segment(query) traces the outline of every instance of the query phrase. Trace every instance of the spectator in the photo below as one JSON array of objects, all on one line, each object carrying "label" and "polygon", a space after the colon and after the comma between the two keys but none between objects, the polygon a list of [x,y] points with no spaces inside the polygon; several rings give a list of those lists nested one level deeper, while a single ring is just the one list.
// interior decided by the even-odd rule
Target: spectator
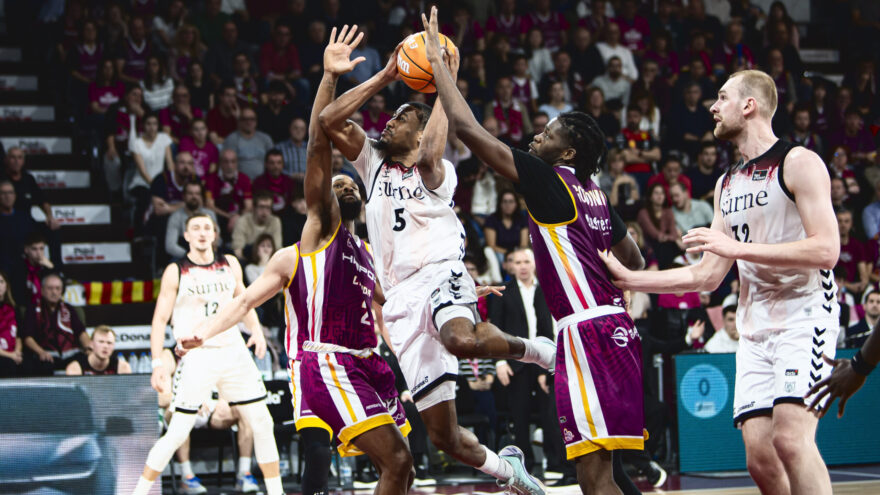
[{"label": "spectator", "polygon": [[208,82],[205,80],[204,67],[200,61],[194,60],[189,65],[188,73],[186,77],[185,84],[190,93],[192,105],[201,109],[203,113],[214,107],[214,96],[208,86]]},{"label": "spectator", "polygon": [[32,207],[37,206],[42,210],[46,218],[45,224],[52,231],[60,229],[60,224],[53,214],[51,205],[44,199],[43,192],[37,183],[35,177],[29,172],[25,170],[25,154],[22,148],[15,146],[7,150],[5,158],[5,167],[0,176],[0,180],[11,182],[15,190],[15,209],[29,215]]},{"label": "spectator", "polygon": [[276,250],[276,246],[272,235],[265,233],[258,236],[256,240],[253,244],[253,248],[251,253],[250,262],[245,268],[244,274],[246,282],[249,284],[253,283],[264,271],[269,260]]},{"label": "spectator", "polygon": [[553,54],[553,71],[547,73],[540,81],[540,90],[542,95],[549,95],[549,88],[552,83],[559,82],[563,83],[565,101],[574,103],[582,101],[585,88],[585,82],[580,73],[572,69],[571,60],[571,56],[564,50],[560,50]]},{"label": "spectator", "polygon": [[191,100],[190,93],[186,86],[181,85],[174,88],[172,95],[173,104],[159,111],[158,116],[164,133],[168,134],[176,145],[180,145],[183,138],[191,138],[190,130],[193,126],[193,121],[196,119],[202,120],[202,124],[205,128],[205,138],[207,138],[207,128],[205,123],[202,119],[204,116],[201,109],[192,105]]},{"label": "spectator", "polygon": [[233,230],[231,247],[237,257],[244,259],[254,243],[260,235],[265,233],[271,235],[276,245],[281,245],[281,224],[280,219],[272,214],[273,198],[271,193],[264,191],[258,191],[254,196],[254,207],[252,211],[243,213],[236,222]]},{"label": "spectator", "polygon": [[630,105],[626,112],[626,125],[616,137],[616,145],[625,164],[625,169],[627,173],[633,176],[638,183],[641,190],[651,177],[653,169],[653,162],[660,160],[661,156],[660,146],[650,132],[639,129],[643,115],[639,107]]},{"label": "spectator", "polygon": [[638,223],[644,233],[645,239],[651,246],[657,258],[659,267],[663,270],[678,255],[683,246],[680,239],[681,234],[676,228],[674,215],[667,205],[667,197],[663,184],[655,183],[647,188],[645,205],[639,212],[637,217]]},{"label": "spectator", "polygon": [[593,38],[591,32],[584,27],[576,27],[572,39],[567,49],[572,59],[572,65],[578,69],[583,79],[585,85],[589,85],[596,77],[604,72],[604,62],[602,56],[593,42]]},{"label": "spectator", "polygon": [[498,77],[503,76],[510,76],[512,73],[512,65],[514,53],[512,53],[510,43],[508,39],[500,37],[492,39],[488,52],[484,52],[487,56],[486,60],[487,72],[492,79],[492,83],[496,82]]},{"label": "spectator", "polygon": [[879,231],[880,233],[880,181],[875,182],[875,200],[864,208],[862,215],[863,224],[866,238],[875,240],[880,239]]},{"label": "spectator", "polygon": [[714,142],[703,142],[697,159],[696,166],[687,170],[686,175],[692,185],[691,189],[692,195],[695,198],[707,201],[710,205],[714,205],[714,193],[716,184],[722,173],[716,165],[718,154],[716,146]]},{"label": "spectator", "polygon": [[681,68],[678,55],[672,48],[671,34],[666,31],[661,31],[652,37],[651,44],[651,48],[645,52],[644,60],[650,60],[657,64],[659,74],[668,85],[674,85],[679,75]]},{"label": "spectator", "polygon": [[104,37],[105,46],[109,48],[118,46],[122,43],[128,32],[128,26],[123,15],[122,10],[120,5],[116,3],[111,3],[106,10],[106,15],[103,24]]},{"label": "spectator", "polygon": [[486,31],[493,37],[502,37],[508,39],[512,48],[516,50],[523,46],[523,33],[527,32],[522,16],[516,14],[516,0],[500,0],[497,14],[489,17],[486,22]]},{"label": "spectator", "polygon": [[167,2],[166,7],[162,13],[153,17],[152,22],[153,40],[161,49],[166,52],[172,48],[175,37],[183,25],[188,12],[184,4],[183,0],[172,0],[171,2]]},{"label": "spectator", "polygon": [[[782,54],[784,61],[784,65],[791,73],[798,83],[804,73],[804,67],[798,49],[793,46],[791,42],[791,33],[797,29],[791,29],[783,22],[767,23],[768,29],[772,30],[768,47],[778,49]],[[769,51],[765,51],[765,54],[769,55]]]},{"label": "spectator", "polygon": [[263,161],[266,155],[273,145],[271,138],[266,134],[257,130],[257,114],[252,108],[243,108],[240,113],[237,130],[229,135],[223,143],[223,149],[229,149],[235,151],[239,161],[239,169],[253,180],[263,172]]},{"label": "spectator", "polygon": [[623,76],[621,62],[619,58],[615,56],[608,60],[605,73],[595,78],[593,82],[594,86],[601,89],[606,99],[606,104],[613,109],[626,108],[629,102],[631,86],[631,82]]},{"label": "spectator", "polygon": [[829,141],[831,147],[846,146],[850,150],[849,159],[856,163],[865,163],[872,162],[876,156],[877,152],[870,132],[864,128],[864,123],[861,114],[854,108],[848,108],[845,113],[844,127],[830,136]]},{"label": "spectator", "polygon": [[700,142],[713,140],[712,131],[714,127],[714,122],[706,107],[700,104],[702,93],[699,83],[689,82],[685,88],[683,101],[673,108],[668,121],[666,143],[671,147],[686,152],[691,159],[696,156],[700,149]]},{"label": "spectator", "polygon": [[809,108],[805,106],[799,106],[794,109],[792,116],[793,127],[791,132],[788,137],[789,141],[793,142],[813,151],[820,156],[824,156],[824,149],[822,139],[819,135],[811,131],[810,114]]},{"label": "spectator", "polygon": [[253,210],[252,187],[250,179],[238,170],[237,156],[233,150],[224,150],[221,154],[219,170],[209,175],[205,180],[206,188],[206,206],[217,215],[225,220],[221,224],[221,230],[226,237],[231,233],[240,215]]},{"label": "spectator", "polygon": [[484,233],[486,237],[486,245],[498,254],[499,261],[503,260],[504,253],[516,248],[528,248],[529,242],[528,223],[519,206],[519,197],[515,192],[509,190],[499,193],[495,212],[487,217],[484,226]]},{"label": "spectator", "polygon": [[[313,20],[308,24],[307,35],[307,41],[298,44],[301,66],[305,77],[309,80],[312,86],[317,87],[323,72],[323,53],[327,36],[327,31],[326,24],[320,20]],[[294,30],[293,34],[296,36],[297,32]]]},{"label": "spectator", "polygon": [[660,134],[661,114],[659,107],[655,103],[655,101],[651,93],[647,91],[640,90],[630,96],[630,105],[635,106],[641,110],[642,116],[638,128],[640,130],[650,132],[655,139],[659,139]]},{"label": "spectator", "polygon": [[[714,83],[714,75],[712,67],[712,47],[707,44],[707,36],[698,30],[697,32],[692,33],[687,49],[682,52],[681,59],[690,61],[690,65],[691,69],[697,60],[701,66],[700,76],[705,75]],[[704,94],[708,94],[708,91],[704,91]]]},{"label": "spectator", "polygon": [[252,108],[256,107],[260,100],[259,90],[259,86],[254,76],[250,59],[248,55],[244,52],[239,52],[234,55],[233,64],[233,75],[231,79],[236,89],[236,96],[240,104]]},{"label": "spectator", "polygon": [[[468,56],[468,61],[465,66],[466,70],[464,77],[468,82],[470,98],[471,103],[476,105],[483,106],[494,98],[493,89],[486,67],[484,55],[478,51]],[[413,96],[425,97],[422,93],[412,92]]]},{"label": "spectator", "polygon": [[638,4],[636,0],[624,0],[621,15],[614,20],[620,29],[621,39],[624,46],[634,53],[640,55],[643,53],[646,47],[646,42],[650,37],[650,28],[647,19],[637,13]]},{"label": "spectator", "polygon": [[708,227],[712,223],[713,217],[713,209],[709,204],[704,201],[697,199],[692,199],[686,188],[679,182],[675,182],[669,186],[669,192],[672,204],[672,209],[677,228],[680,232],[685,233],[694,228],[701,227]]},{"label": "spectator", "polygon": [[739,335],[736,324],[736,319],[737,305],[726,306],[722,309],[723,323],[723,331],[717,332],[709,339],[704,348],[708,353],[737,353],[739,346]]},{"label": "spectator", "polygon": [[500,132],[499,139],[511,146],[516,145],[522,141],[525,136],[530,136],[532,131],[528,110],[517,100],[513,98],[513,85],[510,77],[500,77],[495,86],[496,99],[486,105],[484,115],[493,117],[498,121]]},{"label": "spectator", "polygon": [[544,112],[537,112],[532,118],[533,134],[535,135],[542,134],[544,131],[546,126],[549,122],[549,116]]},{"label": "spectator", "polygon": [[44,276],[54,270],[55,266],[45,255],[46,241],[39,233],[31,233],[24,241],[22,252],[23,256],[19,255],[18,259],[21,269],[21,278],[13,277],[12,281],[13,285],[12,290],[15,297],[25,307],[39,305],[42,289],[41,284]]},{"label": "spectator", "polygon": [[219,147],[223,144],[225,139],[236,130],[241,112],[237,99],[235,86],[231,84],[224,84],[220,89],[217,95],[219,102],[208,112],[207,119],[207,124],[209,131],[209,136],[212,142]]},{"label": "spectator", "polygon": [[289,176],[283,174],[284,163],[282,153],[278,150],[273,148],[266,152],[264,159],[264,166],[265,172],[253,181],[253,190],[269,191],[273,196],[273,202],[272,209],[274,214],[277,214],[286,207],[294,197],[301,195],[302,183],[298,184]]},{"label": "spectator", "polygon": [[[151,203],[151,211],[149,212],[145,230],[156,237],[156,245],[165,247],[165,235],[169,216],[183,206],[183,194],[185,185],[194,178],[194,160],[188,152],[179,152],[176,157],[173,169],[167,169],[155,177],[150,185]],[[164,254],[164,248],[159,251]]]},{"label": "spectator", "polygon": [[856,323],[845,330],[845,348],[861,348],[864,342],[877,326],[880,321],[880,291],[875,290],[870,292],[866,295],[863,307],[865,316]]},{"label": "spectator", "polygon": [[142,131],[143,118],[146,113],[143,101],[143,90],[138,86],[129,86],[126,91],[124,99],[109,109],[107,113],[109,118],[105,118],[105,124],[106,148],[104,164],[104,170],[109,189],[116,192],[122,188],[122,157],[128,155],[129,142],[137,136],[130,136],[132,127],[138,132]]},{"label": "spectator", "polygon": [[275,148],[281,152],[284,164],[283,173],[292,177],[295,181],[303,182],[305,175],[307,155],[307,143],[306,139],[307,127],[305,120],[303,118],[297,117],[290,122],[289,129],[289,139],[279,143],[276,143]]},{"label": "spectator", "polygon": [[289,130],[292,120],[301,119],[308,113],[296,104],[288,101],[287,87],[282,81],[273,81],[269,84],[267,104],[257,107],[258,129],[269,135],[273,142],[278,143],[286,139],[289,135]]},{"label": "spectator", "polygon": [[[539,336],[552,338],[554,333],[552,318],[541,288],[536,282],[535,274],[534,255],[530,249],[517,249],[512,256],[512,268],[515,278],[506,284],[503,295],[490,301],[489,318],[491,322],[506,333],[525,339],[533,340]],[[535,365],[501,360],[495,364],[499,383],[506,388],[514,430],[514,443],[524,451],[526,468],[530,470],[534,467],[535,459],[531,446],[531,437],[529,433],[530,417],[533,402],[539,403],[544,431],[548,433],[552,431],[552,425],[558,423],[558,418],[547,418],[547,400],[534,401],[533,394],[540,394],[538,376],[543,374],[541,369]],[[546,388],[543,393],[548,394]]]},{"label": "spectator", "polygon": [[163,132],[158,132],[159,126],[159,118],[154,114],[147,114],[144,118],[144,130],[143,134],[130,142],[130,151],[134,160],[135,168],[128,181],[126,188],[130,195],[135,198],[134,223],[137,234],[141,234],[141,226],[150,203],[150,187],[154,179],[166,169],[171,169],[174,162],[171,151],[172,139]]},{"label": "spectator", "polygon": [[614,22],[606,24],[602,40],[596,46],[602,56],[603,60],[607,67],[612,57],[617,57],[620,61],[622,65],[622,76],[631,83],[637,79],[639,75],[632,52],[630,49],[620,43],[620,27]]},{"label": "spectator", "polygon": [[29,238],[35,229],[35,224],[29,212],[19,210],[14,207],[16,197],[14,188],[11,182],[3,179],[0,183],[0,232],[3,232],[4,239],[0,246],[0,271],[4,271],[12,277],[8,281],[11,285],[10,290],[14,298],[22,302],[27,301],[26,283],[27,277],[26,265],[21,262],[23,253]]},{"label": "spectator", "polygon": [[104,56],[104,51],[102,46],[97,39],[97,29],[94,21],[87,21],[82,24],[80,35],[80,43],[77,44],[74,51],[69,55],[68,62],[70,69],[70,75],[83,86],[87,85],[95,81],[102,60]]},{"label": "spectator", "polygon": [[847,74],[842,84],[853,89],[853,101],[852,105],[866,118],[876,107],[876,68],[872,59],[867,59],[859,62],[857,69],[854,73]]},{"label": "spectator", "polygon": [[566,19],[560,12],[552,11],[550,0],[536,0],[533,11],[523,16],[523,32],[527,32],[531,29],[537,28],[541,31],[544,42],[544,46],[551,51],[555,51],[559,49],[567,43],[567,32],[570,26]]},{"label": "spectator", "polygon": [[826,84],[821,80],[817,80],[813,82],[812,99],[808,102],[810,113],[811,129],[825,139],[829,134],[833,111],[833,106],[828,95]]},{"label": "spectator", "polygon": [[763,37],[765,46],[770,44],[773,35],[772,31],[774,24],[781,21],[787,29],[787,34],[790,35],[790,43],[794,48],[798,49],[800,44],[799,34],[793,19],[789,15],[784,2],[780,1],[774,1],[771,5],[768,12],[767,19],[764,24]]},{"label": "spectator", "polygon": [[834,176],[831,176],[831,195],[832,205],[836,212],[839,209],[850,209],[850,198],[847,192],[845,183],[843,178]]},{"label": "spectator", "polygon": [[364,122],[363,128],[368,138],[378,140],[387,123],[391,120],[391,115],[386,110],[386,104],[385,95],[378,93],[371,97],[367,104],[367,108],[361,112]]},{"label": "spectator", "polygon": [[183,259],[189,250],[189,246],[183,235],[185,230],[187,219],[196,214],[208,215],[212,219],[215,226],[217,225],[217,218],[213,211],[204,207],[204,186],[198,180],[193,180],[185,184],[183,191],[183,207],[176,210],[169,216],[166,228],[164,248],[168,256],[173,260]]},{"label": "spectator", "polygon": [[708,47],[715,47],[720,40],[716,36],[720,36],[723,31],[723,27],[720,21],[717,17],[711,15],[707,15],[703,0],[692,0],[688,2],[686,13],[683,22],[683,32],[685,35],[690,34],[692,40],[697,32],[705,34]]},{"label": "spectator", "polygon": [[164,109],[170,105],[172,101],[172,94],[174,91],[174,80],[168,75],[164,60],[156,55],[151,55],[147,58],[146,67],[146,72],[144,80],[140,81],[144,96],[144,100],[148,107],[155,112]]},{"label": "spectator", "polygon": [[[210,44],[205,60],[205,70],[214,85],[219,86],[222,82],[233,80],[235,59],[238,54],[244,54],[250,63],[250,67],[256,66],[250,59],[248,46],[239,39],[237,25],[230,20],[223,23],[221,40],[214,44]],[[202,30],[202,34],[208,42],[208,38]]]},{"label": "spectator", "polygon": [[[198,30],[193,26],[189,24],[184,24],[176,32],[169,56],[169,71],[173,79],[179,83],[183,83],[190,78],[191,65],[195,62],[199,63],[201,68],[201,62],[204,58],[207,49],[201,41],[201,36]],[[201,108],[207,109],[207,106]]]},{"label": "spectator", "polygon": [[532,80],[537,81],[541,81],[544,75],[553,69],[553,62],[550,50],[545,47],[543,34],[540,29],[535,28],[527,30],[525,54],[528,58],[529,73]]},{"label": "spectator", "polygon": [[133,16],[129,22],[128,36],[121,42],[121,46],[117,49],[116,59],[117,71],[124,82],[131,84],[138,84],[145,78],[147,61],[152,52],[150,44],[146,37],[146,31],[143,17]]},{"label": "spectator", "polygon": [[185,136],[181,138],[179,151],[191,153],[194,161],[194,173],[200,180],[204,180],[208,175],[213,173],[217,170],[217,166],[219,159],[219,152],[216,146],[208,140],[208,128],[203,118],[197,118],[192,121],[190,130]]},{"label": "spectator", "polygon": [[[843,347],[846,339],[846,329],[850,327],[850,322],[858,321],[859,317],[856,307],[856,300],[854,296],[845,286],[846,270],[838,264],[833,270],[834,278],[837,285],[837,300],[840,307],[839,320],[841,331],[838,337],[838,347]],[[868,290],[866,296],[871,292]]]},{"label": "spectator", "polygon": [[6,274],[0,271],[0,378],[16,377],[19,373],[19,368],[23,360],[22,339],[19,337],[15,303],[10,282]]},{"label": "spectator", "polygon": [[715,52],[713,59],[714,72],[731,74],[742,70],[753,69],[756,65],[752,50],[743,42],[744,30],[742,23],[738,21],[734,21],[727,25],[725,36],[725,40]]},{"label": "spectator", "polygon": [[278,81],[284,84],[290,84],[301,77],[302,73],[299,56],[296,46],[291,42],[292,34],[289,26],[282,24],[276,24],[273,30],[271,40],[263,44],[260,50],[260,62],[259,66],[261,75],[269,82]]},{"label": "spectator", "polygon": [[205,42],[208,46],[212,46],[216,43],[220,42],[222,32],[227,23],[231,21],[231,16],[221,11],[222,0],[206,0],[203,14],[196,19],[195,24]]},{"label": "spectator", "polygon": [[[653,249],[646,241],[643,231],[637,221],[627,221],[626,224],[628,233],[633,239],[639,249],[641,254],[645,261],[645,270],[658,270],[658,263],[653,253]],[[650,299],[644,307],[645,311],[650,308]],[[635,311],[634,314],[639,316],[645,313],[640,311]]]},{"label": "spectator", "polygon": [[684,33],[684,29],[677,12],[677,4],[673,4],[673,0],[660,0],[657,5],[656,12],[649,16],[649,28],[652,35],[651,37],[652,45],[655,40],[662,36],[666,38],[666,47],[671,53],[675,53],[685,38]]},{"label": "spectator", "polygon": [[607,25],[615,22],[614,19],[607,16],[608,12],[613,13],[613,6],[609,12],[606,0],[593,0],[589,11],[589,15],[583,16],[577,25],[587,28],[595,38],[601,36],[604,30]]},{"label": "spectator", "polygon": [[91,353],[77,352],[66,366],[65,374],[69,376],[76,375],[103,375],[132,374],[131,365],[125,361],[120,359],[114,354],[116,339],[116,334],[109,326],[99,325],[94,330],[91,337]]},{"label": "spectator", "polygon": [[96,121],[96,127],[101,128],[104,121],[103,117],[111,106],[119,102],[124,95],[125,89],[123,83],[119,81],[116,71],[116,67],[112,60],[108,59],[104,59],[99,64],[99,70],[95,80],[89,83],[88,89],[89,107],[89,112],[93,115],[101,115],[100,119]]},{"label": "spectator", "polygon": [[[664,162],[660,173],[656,174],[650,178],[647,184],[649,188],[655,184],[661,184],[668,199],[669,196],[669,189],[670,185],[677,182],[681,184],[685,187],[689,194],[691,194],[691,183],[689,178],[681,173],[682,169],[681,161],[674,156],[670,156]],[[671,202],[666,203],[671,205]]]},{"label": "spectator", "polygon": [[564,99],[565,94],[563,82],[555,81],[549,85],[549,97],[547,103],[543,104],[539,107],[539,111],[546,113],[550,120],[556,118],[559,114],[571,111],[573,110],[573,105]]},{"label": "spectator", "polygon": [[797,94],[796,90],[795,79],[785,66],[782,54],[778,49],[772,48],[767,51],[766,58],[766,72],[774,80],[777,92],[778,108],[785,110],[784,115],[787,116],[792,112],[797,102]]},{"label": "spectator", "polygon": [[41,298],[39,303],[28,308],[22,327],[22,337],[28,352],[25,355],[25,365],[29,376],[50,376],[56,371],[63,370],[69,359],[81,349],[86,350],[91,349],[91,340],[77,314],[73,308],[62,300],[63,282],[60,276],[53,272],[43,276],[41,283]]},{"label": "spectator", "polygon": [[[359,57],[364,57],[364,61],[356,65],[354,69],[343,76],[353,87],[365,81],[381,70],[384,66],[385,62],[376,49],[370,43],[372,35],[372,31],[368,25],[363,25],[358,27],[359,32],[363,34],[363,38],[351,53],[349,57],[353,60]],[[460,49],[462,45],[457,45]]]},{"label": "spectator", "polygon": [[836,212],[840,238],[840,251],[838,265],[843,267],[846,271],[845,286],[851,293],[858,295],[868,286],[870,273],[872,269],[872,262],[866,254],[867,246],[853,236],[853,223],[852,212],[844,209]]},{"label": "spectator", "polygon": [[618,118],[607,109],[605,105],[605,100],[603,91],[597,87],[589,87],[586,91],[585,113],[592,117],[597,123],[605,136],[608,146],[612,143],[619,132],[621,128]]}]

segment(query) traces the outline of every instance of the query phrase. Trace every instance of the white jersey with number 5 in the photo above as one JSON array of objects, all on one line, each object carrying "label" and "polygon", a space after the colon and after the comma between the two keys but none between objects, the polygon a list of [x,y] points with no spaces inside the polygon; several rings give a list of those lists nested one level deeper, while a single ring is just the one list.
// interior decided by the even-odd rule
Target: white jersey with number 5
[{"label": "white jersey with number 5", "polygon": [[[232,301],[237,282],[234,272],[225,256],[219,254],[212,263],[204,265],[194,263],[188,257],[176,262],[179,268],[179,285],[171,320],[175,340],[192,335],[193,330],[201,323],[214,315],[226,304]],[[242,342],[242,337],[235,326],[209,339],[204,343],[204,347],[219,347]]]},{"label": "white jersey with number 5", "polygon": [[425,185],[416,167],[408,168],[397,162],[391,162],[384,151],[377,149],[375,140],[367,138],[359,156],[353,163],[366,186],[366,221],[378,275],[383,288],[387,291],[413,274],[426,265],[451,260],[461,260],[464,255],[465,231],[453,209],[453,196],[457,183],[455,168],[446,160],[441,160],[446,172],[443,183],[434,190],[429,190]]},{"label": "white jersey with number 5", "polygon": [[[839,309],[836,294],[837,289],[830,269],[780,267],[737,260],[740,284],[740,294],[737,313],[737,329],[741,335],[748,338],[761,333],[820,325],[827,320],[837,324]],[[785,185],[783,177],[783,163],[793,144],[780,140],[762,155],[744,164],[740,162],[721,178],[722,188],[719,203],[725,229],[729,235],[739,241],[767,244],[780,244],[805,239],[806,233],[794,197]],[[789,162],[785,167],[798,167],[797,163]]]}]

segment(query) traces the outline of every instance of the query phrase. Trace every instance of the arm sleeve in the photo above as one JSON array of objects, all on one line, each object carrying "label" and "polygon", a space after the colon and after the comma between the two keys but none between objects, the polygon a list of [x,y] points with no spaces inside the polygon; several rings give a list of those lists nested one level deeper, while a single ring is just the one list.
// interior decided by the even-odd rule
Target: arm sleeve
[{"label": "arm sleeve", "polygon": [[537,157],[517,149],[511,148],[512,153],[519,180],[516,186],[518,191],[523,195],[530,213],[536,221],[547,224],[556,224],[569,222],[574,219],[576,212],[573,197],[568,188],[552,167],[541,159]]}]

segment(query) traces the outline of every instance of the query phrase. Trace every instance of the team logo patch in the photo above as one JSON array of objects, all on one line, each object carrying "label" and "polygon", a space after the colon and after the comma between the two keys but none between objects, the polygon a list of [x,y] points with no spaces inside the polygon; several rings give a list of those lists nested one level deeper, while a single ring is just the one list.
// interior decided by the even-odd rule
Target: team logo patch
[{"label": "team logo patch", "polygon": [[785,372],[785,376],[798,376],[798,370],[796,369],[787,369]]},{"label": "team logo patch", "polygon": [[560,416],[559,419],[560,424],[565,424],[567,422],[567,418],[564,416]]},{"label": "team logo patch", "polygon": [[574,437],[573,433],[565,427],[564,432],[564,438],[566,442],[570,442],[573,441]]},{"label": "team logo patch", "polygon": [[784,386],[784,389],[786,393],[793,393],[795,389],[795,382],[786,382]]},{"label": "team logo patch", "polygon": [[403,174],[402,179],[404,179],[404,180],[412,176],[413,176],[415,168],[416,167],[410,167],[412,168],[407,169],[407,171]]},{"label": "team logo patch", "polygon": [[637,333],[634,329],[628,330],[622,327],[617,327],[611,335],[610,337],[618,347],[626,347],[630,339],[635,337],[633,334]]}]

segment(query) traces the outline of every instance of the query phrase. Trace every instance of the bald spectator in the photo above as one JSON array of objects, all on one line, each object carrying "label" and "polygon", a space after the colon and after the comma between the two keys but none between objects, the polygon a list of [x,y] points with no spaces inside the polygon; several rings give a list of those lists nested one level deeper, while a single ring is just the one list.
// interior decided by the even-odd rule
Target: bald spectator
[{"label": "bald spectator", "polygon": [[282,173],[284,165],[283,157],[280,151],[276,149],[271,149],[265,154],[264,165],[265,172],[254,180],[253,185],[254,190],[269,191],[273,196],[273,201],[272,210],[274,214],[278,214],[293,200],[294,196],[299,196],[302,194],[297,194],[297,189],[302,189],[302,183],[298,184],[289,176]]},{"label": "bald spectator", "polygon": [[42,296],[39,304],[28,308],[22,328],[22,337],[27,351],[25,355],[25,367],[30,376],[47,376],[64,369],[69,359],[80,350],[90,350],[91,340],[77,314],[72,307],[62,300],[64,283],[58,274],[51,273],[43,277],[41,291]]},{"label": "bald spectator", "polygon": [[254,197],[254,211],[244,213],[238,220],[233,231],[231,247],[236,256],[242,259],[246,258],[252,245],[260,235],[265,233],[271,235],[276,246],[281,246],[282,232],[280,219],[272,214],[273,198],[272,193],[265,191],[258,191]]},{"label": "bald spectator", "polygon": [[275,145],[275,148],[281,152],[283,159],[283,172],[288,175],[299,181],[304,180],[306,166],[307,136],[307,128],[306,121],[301,118],[294,118],[289,125],[289,138]]},{"label": "bald spectator", "polygon": [[252,189],[251,180],[238,170],[238,162],[236,154],[233,150],[225,150],[221,153],[219,169],[216,173],[209,175],[206,179],[206,206],[218,217],[222,219],[221,225],[221,232],[227,240],[236,223],[242,213],[253,210]]},{"label": "bald spectator", "polygon": [[130,365],[124,360],[120,361],[114,353],[116,340],[116,334],[109,326],[100,325],[92,332],[92,353],[78,352],[66,366],[65,374],[69,376],[131,374],[132,370]]},{"label": "bald spectator", "polygon": [[243,108],[239,115],[237,130],[229,135],[223,143],[223,148],[235,151],[239,162],[239,170],[253,180],[264,172],[263,162],[267,152],[272,149],[273,143],[271,137],[257,129],[257,114],[252,108]]},{"label": "bald spectator", "polygon": [[697,199],[692,199],[686,187],[679,182],[675,182],[669,186],[670,197],[672,204],[672,209],[675,219],[676,225],[681,232],[685,233],[694,228],[699,227],[706,227],[711,224],[713,217],[713,210],[710,205],[704,201]]}]

